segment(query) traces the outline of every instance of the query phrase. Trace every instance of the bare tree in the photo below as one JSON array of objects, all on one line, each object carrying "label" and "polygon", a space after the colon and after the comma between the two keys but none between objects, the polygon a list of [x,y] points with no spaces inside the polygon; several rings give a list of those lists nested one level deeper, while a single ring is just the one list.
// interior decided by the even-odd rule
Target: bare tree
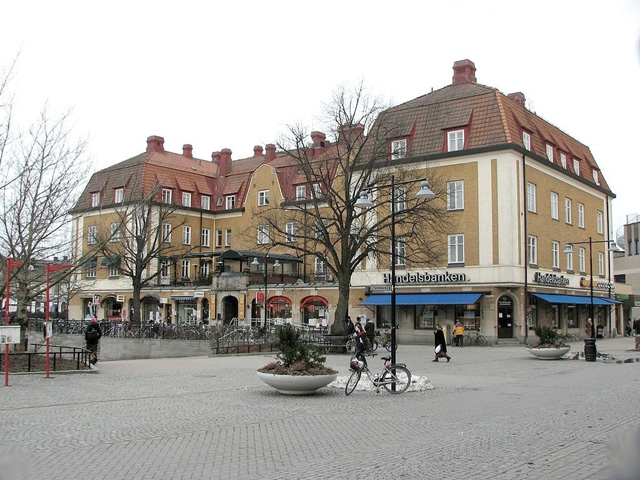
[{"label": "bare tree", "polygon": [[[292,200],[254,212],[258,224],[269,225],[269,248],[278,246],[293,250],[300,256],[318,259],[335,278],[338,284],[339,297],[332,332],[339,335],[344,332],[352,275],[367,259],[387,266],[391,250],[391,194],[395,193],[397,240],[404,242],[401,256],[408,266],[436,264],[443,251],[442,246],[428,240],[436,232],[442,231],[448,220],[444,201],[411,200],[411,193],[417,192],[419,185],[411,181],[427,177],[424,165],[417,170],[414,164],[389,159],[397,153],[389,151],[389,140],[398,135],[399,126],[385,119],[383,103],[367,95],[363,85],[351,90],[340,88],[326,107],[326,128],[332,140],[328,145],[317,132],[309,132],[300,125],[291,126],[288,133],[278,145],[290,158],[292,167],[278,169],[288,184],[305,184],[311,186],[311,199]],[[370,212],[355,205],[362,192],[369,192],[377,187],[377,207]],[[437,169],[429,169],[429,182],[437,197],[443,197],[442,185],[437,176]],[[394,191],[380,187],[389,186],[393,174],[397,187]],[[297,225],[296,232],[287,231],[286,223]],[[308,145],[310,134],[315,143]]]},{"label": "bare tree", "polygon": [[175,205],[159,202],[160,183],[156,184],[142,199],[134,200],[134,194],[140,189],[130,188],[129,198],[111,212],[105,212],[104,218],[110,221],[109,225],[103,225],[100,231],[104,233],[96,238],[96,251],[104,255],[107,264],[118,269],[120,274],[131,280],[133,292],[133,310],[130,320],[135,324],[141,324],[141,293],[143,288],[156,285],[157,279],[162,274],[162,260],[175,264],[181,258],[189,255],[193,250],[171,240],[172,236],[186,223],[187,218],[179,214]]},{"label": "bare tree", "polygon": [[89,170],[89,164],[85,155],[85,141],[72,138],[71,132],[67,127],[69,112],[52,119],[45,107],[36,122],[23,134],[18,134],[13,142],[5,144],[3,154],[5,162],[3,166],[9,180],[0,189],[0,251],[7,257],[22,261],[23,265],[11,272],[16,285],[14,290],[18,305],[17,318],[24,327],[27,320],[27,304],[44,290],[45,277],[35,275],[39,271],[33,266],[45,259],[70,251],[69,211]]}]

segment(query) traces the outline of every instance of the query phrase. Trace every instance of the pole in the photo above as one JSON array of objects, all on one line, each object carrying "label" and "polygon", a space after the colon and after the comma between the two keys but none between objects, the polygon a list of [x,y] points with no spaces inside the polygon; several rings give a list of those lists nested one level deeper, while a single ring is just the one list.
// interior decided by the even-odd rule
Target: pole
[{"label": "pole", "polygon": [[267,331],[267,296],[268,292],[267,287],[267,276],[268,256],[268,252],[265,256],[264,277],[264,287],[265,291],[264,300],[264,326],[265,334]]},{"label": "pole", "polygon": [[[9,313],[10,277],[10,261],[7,257],[6,283],[5,309],[5,324],[9,326]],[[5,386],[9,386],[9,347],[8,342],[5,346]]]},{"label": "pole", "polygon": [[50,316],[49,308],[50,296],[49,288],[50,282],[50,263],[46,261],[46,296],[45,319],[45,326],[44,330],[46,339],[46,378],[50,378],[50,363],[49,359],[50,351],[50,339],[47,330],[49,324]]},{"label": "pole", "polygon": [[594,315],[594,299],[593,276],[593,268],[592,245],[592,237],[589,237],[589,249],[590,271],[590,314],[592,325],[592,330],[591,337],[595,342],[596,334],[595,336],[596,325]]},{"label": "pole", "polygon": [[[395,176],[392,174],[391,181],[391,290],[391,363],[396,364],[396,280],[396,263],[395,212]],[[395,383],[391,386],[395,389]]]}]

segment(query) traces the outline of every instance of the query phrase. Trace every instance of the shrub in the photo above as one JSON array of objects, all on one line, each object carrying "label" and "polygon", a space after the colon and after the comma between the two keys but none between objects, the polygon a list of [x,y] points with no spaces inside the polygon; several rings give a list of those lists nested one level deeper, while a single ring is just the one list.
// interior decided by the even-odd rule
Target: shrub
[{"label": "shrub", "polygon": [[539,338],[539,346],[552,346],[556,347],[562,345],[562,343],[559,339],[558,333],[553,329],[549,327],[545,326],[539,326],[535,329],[535,333]]}]

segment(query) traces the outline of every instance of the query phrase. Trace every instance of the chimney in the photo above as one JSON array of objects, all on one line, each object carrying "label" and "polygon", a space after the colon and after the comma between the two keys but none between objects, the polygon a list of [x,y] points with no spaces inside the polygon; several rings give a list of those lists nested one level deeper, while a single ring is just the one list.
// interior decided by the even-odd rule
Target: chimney
[{"label": "chimney", "polygon": [[225,148],[220,151],[219,157],[219,176],[225,176],[231,172],[231,166],[232,162],[231,158],[232,152],[229,148]]},{"label": "chimney", "polygon": [[276,146],[273,144],[266,144],[266,150],[265,159],[267,162],[272,160],[276,158]]},{"label": "chimney", "polygon": [[326,136],[323,132],[315,131],[311,132],[312,143],[311,148],[313,149],[312,156],[315,156],[324,153],[326,149],[326,143],[325,145]]},{"label": "chimney", "polygon": [[467,59],[464,60],[456,61],[453,67],[454,73],[452,81],[452,84],[467,83],[476,83],[476,78],[475,74],[476,70],[475,64],[471,61]]},{"label": "chimney", "polygon": [[507,97],[523,107],[525,107],[525,103],[526,99],[524,94],[521,92],[515,92],[507,95]]},{"label": "chimney", "polygon": [[184,144],[183,147],[183,156],[184,156],[191,159],[193,158],[192,152],[193,148],[191,144]]},{"label": "chimney", "polygon": [[262,146],[258,145],[255,145],[253,149],[254,153],[254,157],[262,156],[263,154],[263,150]]},{"label": "chimney", "polygon": [[160,136],[151,136],[147,138],[147,147],[146,152],[164,152],[164,138]]},{"label": "chimney", "polygon": [[352,142],[359,139],[363,136],[364,130],[364,126],[361,124],[357,124],[355,125],[343,125],[340,129],[340,140],[345,141],[343,140],[348,140]]}]

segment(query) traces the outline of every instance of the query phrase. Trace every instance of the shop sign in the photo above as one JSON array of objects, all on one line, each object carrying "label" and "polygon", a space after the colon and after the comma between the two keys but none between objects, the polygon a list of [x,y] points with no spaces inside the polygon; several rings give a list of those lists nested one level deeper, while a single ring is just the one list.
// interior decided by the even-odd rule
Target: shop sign
[{"label": "shop sign", "polygon": [[569,279],[563,276],[558,276],[554,274],[543,274],[537,271],[534,276],[534,281],[538,283],[551,285],[568,286],[569,284]]},{"label": "shop sign", "polygon": [[117,295],[116,301],[122,303],[125,301],[125,296],[123,295]]},{"label": "shop sign", "polygon": [[204,291],[195,291],[194,293],[194,297],[199,298],[204,298]]},{"label": "shop sign", "polygon": [[[592,284],[594,289],[603,290],[610,290],[608,289],[614,290],[615,286],[614,282],[602,281],[596,281]],[[591,287],[591,281],[589,278],[581,277],[580,282],[581,287]]]},{"label": "shop sign", "polygon": [[[424,272],[426,273],[409,273],[401,275],[396,275],[396,283],[459,283],[468,281],[465,273],[452,274],[448,272],[437,274],[431,274]],[[391,283],[392,277],[390,273],[383,273],[383,283]]]}]

